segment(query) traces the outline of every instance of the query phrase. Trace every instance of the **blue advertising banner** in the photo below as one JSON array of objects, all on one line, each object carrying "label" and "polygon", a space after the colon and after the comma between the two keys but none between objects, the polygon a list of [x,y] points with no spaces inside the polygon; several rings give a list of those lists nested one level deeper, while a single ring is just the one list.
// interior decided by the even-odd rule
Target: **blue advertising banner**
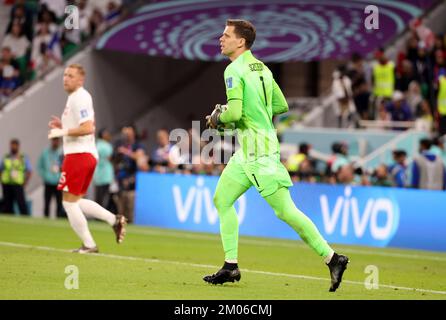
[{"label": "blue advertising banner", "polygon": [[[441,251],[446,251],[446,192],[376,187],[337,186],[321,184],[311,184],[299,183],[290,188],[291,195],[297,207],[312,220],[329,243],[352,244],[381,247],[395,247]],[[137,177],[137,187],[135,209],[135,224],[194,231],[219,233],[219,218],[212,199],[219,177],[147,173],[139,173]],[[300,239],[293,229],[276,217],[273,211],[255,189],[251,187],[235,204],[239,219],[240,235],[294,239]]]}]

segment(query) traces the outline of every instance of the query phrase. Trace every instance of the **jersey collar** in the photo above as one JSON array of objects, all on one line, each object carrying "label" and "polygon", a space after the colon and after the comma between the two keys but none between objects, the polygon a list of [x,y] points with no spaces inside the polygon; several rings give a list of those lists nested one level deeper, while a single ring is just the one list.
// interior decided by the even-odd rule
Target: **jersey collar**
[{"label": "jersey collar", "polygon": [[240,60],[240,61],[253,56],[251,50],[247,50],[244,52],[238,57],[233,61],[233,63]]}]

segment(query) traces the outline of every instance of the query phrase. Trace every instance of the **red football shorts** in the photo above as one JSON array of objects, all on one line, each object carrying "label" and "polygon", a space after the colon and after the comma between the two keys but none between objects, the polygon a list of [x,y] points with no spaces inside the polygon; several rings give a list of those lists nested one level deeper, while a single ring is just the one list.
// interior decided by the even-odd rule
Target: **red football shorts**
[{"label": "red football shorts", "polygon": [[89,186],[93,177],[97,161],[93,155],[89,153],[77,153],[75,154],[70,154],[66,155],[63,162],[61,175],[57,189],[79,196],[82,196],[86,194]]}]

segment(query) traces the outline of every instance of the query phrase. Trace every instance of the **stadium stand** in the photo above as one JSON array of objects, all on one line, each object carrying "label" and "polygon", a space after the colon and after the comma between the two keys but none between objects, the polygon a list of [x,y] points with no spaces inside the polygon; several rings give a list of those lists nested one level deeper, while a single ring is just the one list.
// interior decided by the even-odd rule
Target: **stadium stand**
[{"label": "stadium stand", "polygon": [[[36,80],[53,70],[55,66],[60,65],[92,39],[120,21],[124,17],[128,6],[135,5],[136,1],[124,1],[120,0],[106,1],[90,1],[86,0],[72,1],[68,0],[54,1],[39,1],[35,0],[9,1],[5,0],[0,13],[7,19],[1,19],[2,23],[1,30],[5,30],[0,42],[2,49],[6,47],[12,49],[12,58],[18,66],[19,74],[12,85],[2,74],[2,91],[0,95],[0,108],[11,99],[19,95]],[[79,16],[79,28],[66,28],[65,24],[73,12],[74,5]]]}]

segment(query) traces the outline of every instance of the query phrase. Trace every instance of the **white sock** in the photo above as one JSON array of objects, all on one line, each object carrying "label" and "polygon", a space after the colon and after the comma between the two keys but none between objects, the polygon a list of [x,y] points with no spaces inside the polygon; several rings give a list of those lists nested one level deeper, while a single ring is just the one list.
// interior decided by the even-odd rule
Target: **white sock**
[{"label": "white sock", "polygon": [[84,214],[88,217],[95,218],[106,222],[111,226],[115,225],[116,220],[116,216],[95,202],[87,199],[80,199],[79,204],[80,208]]},{"label": "white sock", "polygon": [[236,259],[225,259],[225,262],[235,264],[233,263],[238,263],[238,260]]},{"label": "white sock", "polygon": [[63,201],[63,206],[66,212],[71,226],[76,233],[82,241],[84,246],[91,248],[96,247],[96,243],[95,243],[91,234],[89,230],[87,220],[82,211],[80,207],[78,202],[71,202]]},{"label": "white sock", "polygon": [[324,260],[326,264],[329,264],[334,254],[334,252],[332,249],[329,254],[326,256]]}]

